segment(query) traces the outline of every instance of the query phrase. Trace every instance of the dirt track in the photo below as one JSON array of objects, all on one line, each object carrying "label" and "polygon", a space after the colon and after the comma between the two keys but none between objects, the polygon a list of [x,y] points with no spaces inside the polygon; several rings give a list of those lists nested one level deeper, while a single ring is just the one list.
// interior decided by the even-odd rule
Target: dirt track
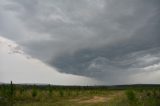
[{"label": "dirt track", "polygon": [[118,93],[105,96],[94,96],[90,98],[82,98],[74,99],[70,100],[78,103],[93,103],[106,102],[113,99],[117,96],[123,95],[122,94],[122,92],[120,92]]}]

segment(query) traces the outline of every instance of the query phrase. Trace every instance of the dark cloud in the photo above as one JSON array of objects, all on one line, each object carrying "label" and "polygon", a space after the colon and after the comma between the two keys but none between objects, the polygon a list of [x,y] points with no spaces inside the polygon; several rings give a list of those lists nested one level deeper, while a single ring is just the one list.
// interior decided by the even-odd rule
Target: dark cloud
[{"label": "dark cloud", "polygon": [[[8,1],[3,1],[0,13],[0,19],[4,24],[0,26],[0,33],[6,37],[14,40],[23,46],[24,50],[33,56],[40,59],[50,65],[57,68],[62,72],[93,77],[105,81],[107,81],[106,84],[111,83],[132,83],[129,79],[135,78],[135,75],[140,74],[148,67],[154,66],[155,64],[159,64],[160,60],[159,56],[160,52],[159,48],[160,32],[160,0],[88,0],[81,0],[77,1],[73,0],[60,0],[56,1],[46,0],[30,0],[24,1],[20,0]],[[15,25],[13,27],[9,26],[11,22]]]}]

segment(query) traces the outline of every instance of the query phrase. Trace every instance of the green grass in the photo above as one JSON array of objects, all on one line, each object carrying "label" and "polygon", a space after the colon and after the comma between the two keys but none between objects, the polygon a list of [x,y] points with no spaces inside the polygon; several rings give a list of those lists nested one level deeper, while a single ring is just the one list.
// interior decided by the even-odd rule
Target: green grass
[{"label": "green grass", "polygon": [[11,84],[9,85],[0,85],[0,106],[11,106],[12,103],[13,105],[14,106],[160,106],[160,87],[128,87],[130,86],[122,87],[76,87],[54,86],[49,86],[51,85],[45,86],[39,86],[15,85]]}]

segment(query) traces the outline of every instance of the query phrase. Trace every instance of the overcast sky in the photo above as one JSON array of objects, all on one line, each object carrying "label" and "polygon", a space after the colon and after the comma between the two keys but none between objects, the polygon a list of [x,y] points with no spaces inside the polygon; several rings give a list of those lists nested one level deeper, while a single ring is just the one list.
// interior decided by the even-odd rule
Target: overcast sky
[{"label": "overcast sky", "polygon": [[160,83],[160,0],[0,0],[0,35],[18,43],[26,53],[50,66],[59,70],[60,72],[91,77],[102,81],[106,84],[114,84],[137,83]]}]

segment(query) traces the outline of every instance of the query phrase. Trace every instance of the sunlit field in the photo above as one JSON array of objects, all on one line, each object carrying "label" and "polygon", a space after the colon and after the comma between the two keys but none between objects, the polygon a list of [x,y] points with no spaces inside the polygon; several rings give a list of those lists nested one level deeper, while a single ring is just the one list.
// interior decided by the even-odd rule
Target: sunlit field
[{"label": "sunlit field", "polygon": [[20,85],[10,84],[6,85],[6,84],[0,86],[0,106],[160,106],[160,86],[158,85],[136,85],[110,86],[61,86],[41,85]]}]

